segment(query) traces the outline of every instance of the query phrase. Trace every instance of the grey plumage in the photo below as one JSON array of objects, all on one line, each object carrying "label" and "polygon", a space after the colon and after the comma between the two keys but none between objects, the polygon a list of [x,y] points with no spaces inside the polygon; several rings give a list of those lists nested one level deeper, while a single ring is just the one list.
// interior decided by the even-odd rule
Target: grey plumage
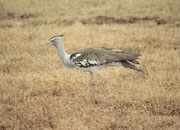
[{"label": "grey plumage", "polygon": [[143,72],[144,71],[138,68],[134,65],[131,63],[138,64],[140,63],[137,60],[141,54],[137,53],[127,52],[129,51],[117,50],[108,48],[100,47],[91,47],[82,49],[72,54],[69,54],[65,51],[63,42],[64,40],[64,35],[58,35],[60,36],[55,36],[51,38],[46,42],[41,45],[44,45],[49,44],[55,46],[57,50],[59,56],[61,60],[63,65],[67,68],[71,69],[76,67],[83,70],[90,72],[90,81],[88,91],[88,93],[93,85],[93,74],[96,74],[100,76],[103,80],[108,89],[110,93],[110,89],[108,86],[108,82],[107,80],[99,71],[103,68],[107,66],[121,66],[135,70],[141,72]]},{"label": "grey plumage", "polygon": [[[71,61],[76,65],[80,67],[87,67],[103,65],[107,66],[112,65],[116,65],[113,63],[121,63],[123,67],[124,67],[136,70],[142,72],[144,72],[140,69],[139,69],[133,65],[128,62],[131,62],[137,64],[139,64],[138,60],[137,62],[138,57],[142,54],[136,53],[134,53],[126,51],[121,50],[117,50],[101,47],[90,47],[88,48],[82,49],[71,55]],[[90,64],[90,61],[95,61],[98,63],[96,64]],[[83,62],[84,61],[87,63],[84,65],[79,64]],[[78,55],[80,56],[75,56]]]}]

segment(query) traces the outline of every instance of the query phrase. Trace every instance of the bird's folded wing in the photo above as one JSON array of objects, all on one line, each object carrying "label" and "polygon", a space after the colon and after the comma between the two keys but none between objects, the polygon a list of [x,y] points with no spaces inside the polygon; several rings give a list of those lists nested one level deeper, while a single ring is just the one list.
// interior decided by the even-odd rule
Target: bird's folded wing
[{"label": "bird's folded wing", "polygon": [[92,47],[88,48],[82,49],[71,55],[71,60],[76,63],[86,60],[91,62],[94,63],[92,62],[97,62],[97,64],[105,64],[112,63],[118,61],[130,61],[134,63],[139,63],[135,60],[141,55],[137,53],[132,53],[127,51],[117,50],[101,47]]}]

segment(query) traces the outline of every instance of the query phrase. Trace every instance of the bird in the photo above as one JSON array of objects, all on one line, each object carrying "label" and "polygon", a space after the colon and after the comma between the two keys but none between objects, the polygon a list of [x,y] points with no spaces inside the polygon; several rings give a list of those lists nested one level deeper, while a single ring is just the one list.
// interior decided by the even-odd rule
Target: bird
[{"label": "bird", "polygon": [[77,52],[70,54],[69,54],[65,51],[64,44],[64,34],[59,35],[51,37],[46,43],[41,44],[41,46],[48,45],[52,45],[56,47],[57,51],[63,66],[66,68],[70,69],[77,68],[86,71],[90,73],[90,78],[88,88],[88,94],[94,84],[93,78],[93,74],[97,74],[104,82],[105,86],[107,86],[109,93],[111,93],[108,80],[100,73],[100,70],[108,66],[123,66],[123,67],[135,70],[139,72],[144,72],[143,70],[139,68],[132,64],[139,64],[138,59],[141,54],[127,51],[115,49],[94,46],[78,50]]}]

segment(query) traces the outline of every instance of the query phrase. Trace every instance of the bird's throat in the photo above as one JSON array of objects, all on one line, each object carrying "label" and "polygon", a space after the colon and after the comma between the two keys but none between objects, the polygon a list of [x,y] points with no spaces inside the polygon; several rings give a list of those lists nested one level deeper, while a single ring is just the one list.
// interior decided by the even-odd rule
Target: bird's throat
[{"label": "bird's throat", "polygon": [[56,46],[58,53],[59,56],[61,60],[63,65],[68,68],[72,68],[75,66],[71,63],[70,58],[70,54],[69,54],[65,51],[63,43],[59,44],[56,45]]}]

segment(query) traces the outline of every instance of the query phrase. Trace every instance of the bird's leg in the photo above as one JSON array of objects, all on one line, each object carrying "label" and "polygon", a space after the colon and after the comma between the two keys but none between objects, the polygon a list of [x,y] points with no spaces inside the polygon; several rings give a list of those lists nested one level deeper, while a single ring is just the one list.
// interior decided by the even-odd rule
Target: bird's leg
[{"label": "bird's leg", "polygon": [[92,86],[94,85],[93,80],[93,74],[94,73],[90,72],[90,80],[88,88],[88,94],[90,91]]},{"label": "bird's leg", "polygon": [[102,74],[98,73],[97,72],[98,76],[100,76],[102,80],[103,80],[105,85],[108,89],[108,90],[111,95],[111,90],[110,89],[108,80],[102,75]]}]

